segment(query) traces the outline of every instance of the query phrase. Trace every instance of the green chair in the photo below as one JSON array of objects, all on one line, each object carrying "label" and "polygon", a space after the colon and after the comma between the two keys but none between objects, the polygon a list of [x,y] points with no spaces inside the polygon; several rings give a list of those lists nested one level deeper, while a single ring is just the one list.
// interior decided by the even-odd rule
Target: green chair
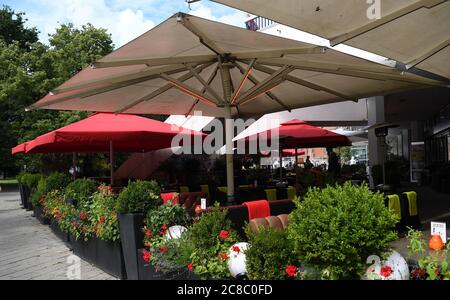
[{"label": "green chair", "polygon": [[421,228],[421,224],[418,210],[417,197],[417,193],[413,191],[409,191],[411,192],[404,192],[402,196],[403,196],[404,201],[406,202],[405,206],[406,216],[406,226],[413,227],[411,228],[419,229]]},{"label": "green chair", "polygon": [[397,194],[387,195],[388,203],[388,208],[394,212],[401,220],[402,217],[401,208],[401,204],[399,196]]},{"label": "green chair", "polygon": [[265,189],[266,195],[268,201],[272,201],[277,200],[277,190],[275,189]]},{"label": "green chair", "polygon": [[296,190],[294,186],[288,186],[287,191],[287,197],[289,200],[293,200],[296,196]]},{"label": "green chair", "polygon": [[209,198],[211,196],[210,193],[209,185],[200,185],[201,189],[201,191],[207,193]]},{"label": "green chair", "polygon": [[227,194],[228,189],[227,188],[226,186],[221,186],[216,188],[218,189],[218,190],[226,194]]},{"label": "green chair", "polygon": [[187,186],[180,186],[179,190],[180,188],[180,193],[185,193],[189,192],[189,187]]}]

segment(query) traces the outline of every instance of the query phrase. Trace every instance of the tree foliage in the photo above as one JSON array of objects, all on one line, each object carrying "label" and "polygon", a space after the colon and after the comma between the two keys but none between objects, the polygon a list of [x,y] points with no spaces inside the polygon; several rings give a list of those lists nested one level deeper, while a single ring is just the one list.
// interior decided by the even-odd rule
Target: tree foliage
[{"label": "tree foliage", "polygon": [[48,45],[38,41],[38,31],[34,28],[25,28],[25,14],[21,12],[17,13],[6,5],[0,11],[0,125],[2,129],[0,133],[0,173],[5,172],[11,174],[18,172],[19,166],[26,165],[28,171],[39,172],[46,172],[66,170],[71,164],[66,155],[40,155],[15,158],[11,155],[10,149],[17,144],[34,138],[42,134],[82,119],[89,115],[85,112],[62,112],[46,110],[38,110],[26,112],[24,109],[41,98],[50,91],[96,60],[112,51],[114,47],[110,34],[104,29],[96,28],[90,24],[85,25],[80,28],[75,28],[73,24],[62,24],[54,34],[50,35]]}]

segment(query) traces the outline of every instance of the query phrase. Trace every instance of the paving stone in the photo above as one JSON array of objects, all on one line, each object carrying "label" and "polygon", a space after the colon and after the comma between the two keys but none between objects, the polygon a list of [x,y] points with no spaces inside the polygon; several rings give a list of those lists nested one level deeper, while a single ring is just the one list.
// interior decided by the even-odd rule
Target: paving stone
[{"label": "paving stone", "polygon": [[[67,263],[67,257],[74,254],[52,232],[48,226],[40,224],[35,218],[31,216],[32,212],[20,208],[20,197],[19,193],[9,193],[0,192],[0,280],[10,280],[14,279],[31,280],[67,280],[67,270],[69,265]],[[85,261],[81,260],[81,279],[110,280],[117,279],[113,277]]]}]

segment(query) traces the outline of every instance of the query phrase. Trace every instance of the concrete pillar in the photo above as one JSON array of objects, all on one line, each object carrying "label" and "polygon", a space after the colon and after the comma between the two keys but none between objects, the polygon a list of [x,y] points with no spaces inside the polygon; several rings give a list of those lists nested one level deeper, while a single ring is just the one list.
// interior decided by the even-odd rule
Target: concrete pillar
[{"label": "concrete pillar", "polygon": [[[382,96],[375,97],[367,98],[368,124],[370,126],[381,123],[385,122],[384,97]],[[372,166],[383,163],[383,144],[382,139],[377,138],[375,134],[375,130],[371,129],[368,133],[369,157],[369,165]]]}]

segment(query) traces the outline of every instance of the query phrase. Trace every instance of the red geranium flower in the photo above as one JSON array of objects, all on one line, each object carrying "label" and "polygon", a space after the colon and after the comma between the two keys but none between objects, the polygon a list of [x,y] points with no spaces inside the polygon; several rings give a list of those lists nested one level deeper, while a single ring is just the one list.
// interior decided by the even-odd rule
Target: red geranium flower
[{"label": "red geranium flower", "polygon": [[234,252],[239,253],[240,253],[240,248],[237,246],[233,246],[232,249]]},{"label": "red geranium flower", "polygon": [[161,227],[162,230],[167,230],[167,225],[165,224],[164,223]]},{"label": "red geranium flower", "polygon": [[151,258],[151,253],[146,250],[144,250],[143,253],[143,257],[144,261],[148,262]]},{"label": "red geranium flower", "polygon": [[228,259],[228,257],[227,253],[220,253],[219,256],[221,259],[226,260]]},{"label": "red geranium flower", "polygon": [[88,218],[88,214],[84,213],[80,213],[79,218],[82,220],[84,220]]},{"label": "red geranium flower", "polygon": [[285,271],[289,277],[295,277],[298,270],[298,268],[294,265],[287,265],[285,269]]},{"label": "red geranium flower", "polygon": [[393,272],[392,268],[389,266],[385,266],[381,268],[380,275],[384,277],[389,277]]},{"label": "red geranium flower", "polygon": [[191,261],[187,266],[188,270],[191,271],[193,270],[193,265]]},{"label": "red geranium flower", "polygon": [[421,278],[425,276],[426,275],[426,271],[424,269],[420,268],[417,268],[413,270],[412,275],[413,277],[417,278]]},{"label": "red geranium flower", "polygon": [[150,238],[151,236],[151,230],[150,229],[146,229],[146,230],[145,234],[147,238]]},{"label": "red geranium flower", "polygon": [[99,222],[99,224],[103,224],[105,222],[105,218],[106,217],[102,216]]},{"label": "red geranium flower", "polygon": [[168,251],[168,247],[165,245],[161,246],[159,248],[160,253],[166,253]]},{"label": "red geranium flower", "polygon": [[219,238],[224,239],[224,240],[228,238],[229,236],[229,232],[225,230],[221,230],[219,234]]}]

